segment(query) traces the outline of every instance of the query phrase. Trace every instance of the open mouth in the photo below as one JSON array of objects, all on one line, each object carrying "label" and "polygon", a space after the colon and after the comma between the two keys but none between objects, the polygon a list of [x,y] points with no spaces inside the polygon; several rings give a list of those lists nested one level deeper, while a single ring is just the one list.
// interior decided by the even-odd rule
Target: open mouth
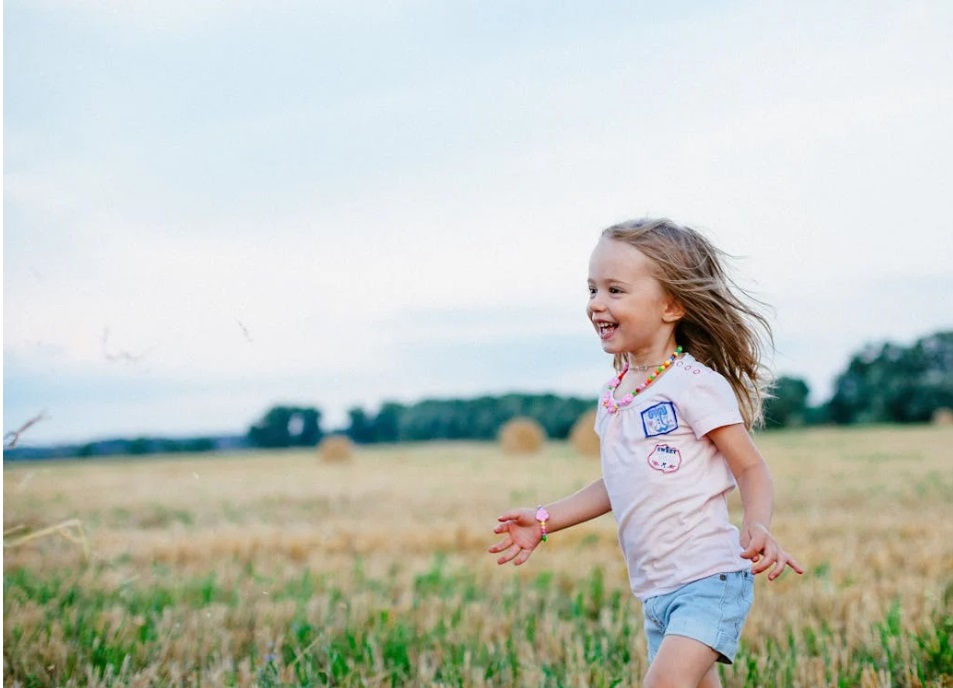
[{"label": "open mouth", "polygon": [[595,322],[596,329],[601,339],[609,339],[618,327],[618,325],[614,323],[602,322]]}]

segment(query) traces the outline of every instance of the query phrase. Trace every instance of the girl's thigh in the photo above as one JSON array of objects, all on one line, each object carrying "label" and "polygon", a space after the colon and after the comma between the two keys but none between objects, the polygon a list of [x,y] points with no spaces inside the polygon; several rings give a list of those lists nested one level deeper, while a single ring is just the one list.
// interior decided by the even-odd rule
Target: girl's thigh
[{"label": "girl's thigh", "polygon": [[716,688],[721,685],[715,665],[719,655],[715,650],[703,643],[688,637],[675,635],[666,635],[651,665],[643,683],[643,688]]}]

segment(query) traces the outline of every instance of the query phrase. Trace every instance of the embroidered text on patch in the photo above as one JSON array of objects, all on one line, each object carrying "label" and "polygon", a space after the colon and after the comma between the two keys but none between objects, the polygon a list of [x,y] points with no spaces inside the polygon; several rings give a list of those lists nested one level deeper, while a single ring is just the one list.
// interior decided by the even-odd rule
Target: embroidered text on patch
[{"label": "embroidered text on patch", "polygon": [[664,473],[671,473],[678,470],[682,461],[681,455],[678,449],[667,444],[657,444],[648,457],[648,464],[654,469]]},{"label": "embroidered text on patch", "polygon": [[667,434],[678,428],[678,422],[674,406],[672,402],[661,402],[642,411],[641,414],[642,423],[646,438]]}]

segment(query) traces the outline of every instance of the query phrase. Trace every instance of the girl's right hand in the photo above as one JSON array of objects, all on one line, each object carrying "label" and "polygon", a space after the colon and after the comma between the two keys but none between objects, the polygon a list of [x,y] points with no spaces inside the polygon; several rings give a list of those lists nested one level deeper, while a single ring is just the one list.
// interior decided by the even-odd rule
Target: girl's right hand
[{"label": "girl's right hand", "polygon": [[504,553],[496,560],[499,565],[505,564],[511,561],[518,566],[528,560],[534,550],[541,541],[541,528],[539,522],[535,519],[536,510],[530,509],[515,509],[506,512],[498,517],[499,524],[493,529],[496,534],[504,534],[504,538],[488,549],[490,553]]}]

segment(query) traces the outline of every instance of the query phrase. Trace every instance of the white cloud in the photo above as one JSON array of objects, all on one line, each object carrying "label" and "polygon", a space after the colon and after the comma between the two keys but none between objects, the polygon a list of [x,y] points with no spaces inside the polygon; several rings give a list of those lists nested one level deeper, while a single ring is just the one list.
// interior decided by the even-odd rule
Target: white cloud
[{"label": "white cloud", "polygon": [[[256,3],[44,3],[9,5],[8,29],[43,25],[51,37],[43,46],[12,40],[5,156],[4,352],[21,372],[141,377],[142,389],[154,389],[159,379],[220,385],[251,378],[262,395],[314,395],[326,404],[373,403],[387,390],[408,399],[418,394],[551,382],[504,351],[508,336],[521,353],[557,340],[569,367],[548,361],[553,386],[582,389],[605,361],[578,342],[589,336],[582,314],[587,256],[601,227],[638,214],[662,214],[700,227],[740,260],[741,279],[778,305],[779,362],[795,373],[830,376],[867,337],[925,334],[945,322],[937,304],[882,282],[883,274],[913,285],[922,273],[948,280],[953,241],[944,206],[953,166],[947,122],[952,111],[949,5],[940,3],[718,5],[681,15],[657,6],[650,15],[621,3],[600,15],[565,8],[427,7],[422,3],[284,5],[265,13],[266,31],[254,28],[265,9]],[[468,347],[473,377],[445,377],[455,347]],[[143,355],[140,363],[120,369],[106,354],[121,350]],[[324,31],[308,41],[306,25]],[[889,303],[889,318],[871,317]]]}]

